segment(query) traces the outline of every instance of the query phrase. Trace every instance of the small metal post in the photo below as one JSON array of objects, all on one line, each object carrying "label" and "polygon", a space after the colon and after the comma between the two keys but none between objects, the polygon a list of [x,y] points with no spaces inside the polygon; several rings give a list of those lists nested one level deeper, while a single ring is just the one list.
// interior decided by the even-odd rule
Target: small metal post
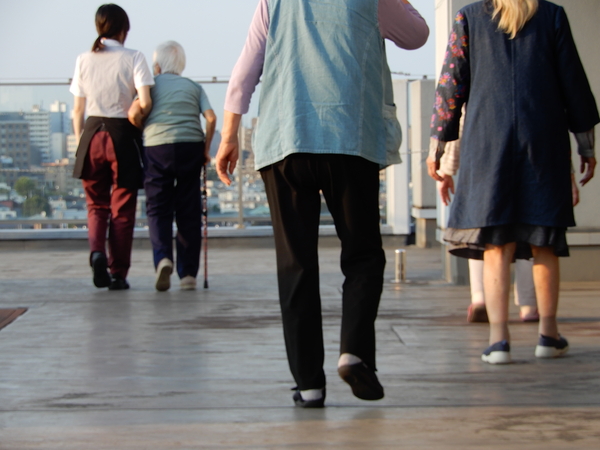
[{"label": "small metal post", "polygon": [[406,282],[406,253],[405,249],[395,249],[395,277],[392,283],[398,284]]}]

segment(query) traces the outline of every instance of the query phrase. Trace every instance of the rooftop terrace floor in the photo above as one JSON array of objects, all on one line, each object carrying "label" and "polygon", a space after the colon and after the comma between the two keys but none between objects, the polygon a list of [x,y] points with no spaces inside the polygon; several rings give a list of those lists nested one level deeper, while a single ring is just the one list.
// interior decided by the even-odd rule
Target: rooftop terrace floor
[{"label": "rooftop terrace floor", "polygon": [[[134,249],[129,291],[112,292],[92,287],[85,247],[62,249],[59,243],[35,249],[0,248],[0,308],[26,307],[30,310],[0,332],[0,450],[71,449],[404,449],[512,448],[527,449],[598,449],[600,438],[600,283],[563,283],[561,294],[561,330],[571,343],[570,354],[559,360],[536,360],[533,353],[537,338],[537,325],[519,323],[517,307],[511,304],[513,365],[492,366],[482,363],[479,356],[487,343],[488,326],[464,321],[469,298],[468,287],[450,285],[441,280],[440,250],[408,247],[408,284],[399,286],[386,282],[377,323],[379,377],[386,390],[384,399],[375,403],[357,400],[336,373],[339,339],[341,273],[338,268],[339,248],[332,244],[321,247],[322,294],[326,348],[327,400],[323,410],[305,410],[293,407],[290,388],[294,386],[286,361],[277,297],[274,250],[268,246],[215,246],[209,250],[209,289],[182,293],[176,281],[170,292],[155,292],[150,250],[140,247]],[[393,247],[388,246],[386,280],[393,279]]]}]

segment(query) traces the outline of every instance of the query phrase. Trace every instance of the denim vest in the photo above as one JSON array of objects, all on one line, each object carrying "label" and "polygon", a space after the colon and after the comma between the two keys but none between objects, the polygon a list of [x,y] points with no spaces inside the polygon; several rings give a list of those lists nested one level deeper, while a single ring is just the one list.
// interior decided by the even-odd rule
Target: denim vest
[{"label": "denim vest", "polygon": [[398,152],[390,158],[386,154],[386,130],[383,116],[384,84],[392,82],[384,55],[384,46],[378,23],[378,0],[268,0],[270,20],[262,79],[258,124],[253,137],[256,169],[260,169],[284,159],[288,155],[298,153],[356,155],[383,166],[399,162]]}]

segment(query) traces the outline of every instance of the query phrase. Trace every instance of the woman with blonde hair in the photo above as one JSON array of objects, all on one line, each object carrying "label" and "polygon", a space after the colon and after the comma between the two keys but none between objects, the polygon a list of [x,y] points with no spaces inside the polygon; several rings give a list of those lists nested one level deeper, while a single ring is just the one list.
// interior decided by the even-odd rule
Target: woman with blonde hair
[{"label": "woman with blonde hair", "polygon": [[569,256],[565,229],[574,225],[571,179],[570,131],[576,135],[583,186],[593,177],[596,163],[594,148],[594,126],[600,122],[600,116],[572,36],[568,20],[563,8],[545,0],[484,0],[464,7],[456,16],[436,94],[432,124],[432,144],[428,164],[429,174],[446,186],[453,186],[452,176],[437,173],[446,142],[457,140],[462,104],[469,103],[461,143],[461,167],[444,239],[451,244],[451,254],[484,260],[484,288],[490,328],[489,347],[483,352],[482,360],[494,365],[511,362],[508,324],[508,303],[510,280],[510,264],[515,258],[524,259],[534,258],[533,274],[540,318],[538,343],[534,356],[542,358],[560,356],[568,350],[568,342],[558,333],[557,316],[559,285],[559,256]]}]

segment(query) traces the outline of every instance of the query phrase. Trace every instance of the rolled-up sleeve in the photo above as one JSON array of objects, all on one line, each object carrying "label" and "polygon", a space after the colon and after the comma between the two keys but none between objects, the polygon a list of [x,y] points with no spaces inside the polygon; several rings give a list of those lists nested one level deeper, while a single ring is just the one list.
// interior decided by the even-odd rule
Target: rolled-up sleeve
[{"label": "rolled-up sleeve", "polygon": [[425,20],[415,8],[406,0],[380,0],[378,8],[378,16],[380,32],[383,38],[390,40],[395,43],[398,47],[409,50],[417,49],[423,46],[426,42],[429,36],[429,28]]},{"label": "rolled-up sleeve", "polygon": [[251,98],[262,74],[269,26],[269,17],[267,0],[260,0],[251,24],[246,42],[241,54],[232,72],[225,100],[225,110],[238,114],[244,114],[248,112]]}]

